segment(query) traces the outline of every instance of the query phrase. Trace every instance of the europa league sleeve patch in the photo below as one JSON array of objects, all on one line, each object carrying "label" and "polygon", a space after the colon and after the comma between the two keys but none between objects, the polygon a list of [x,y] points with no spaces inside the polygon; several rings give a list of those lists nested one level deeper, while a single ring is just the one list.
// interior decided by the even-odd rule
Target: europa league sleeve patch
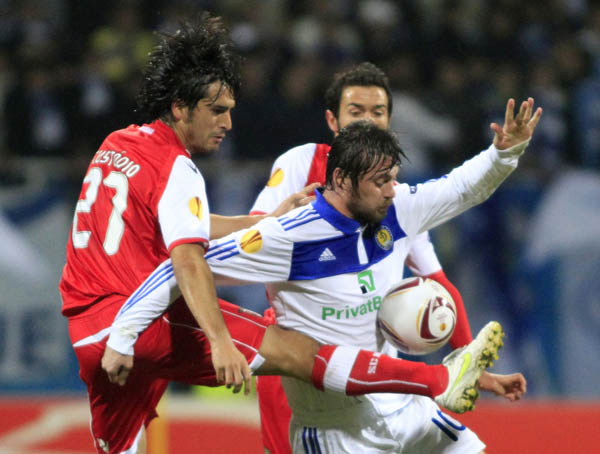
[{"label": "europa league sleeve patch", "polygon": [[196,217],[201,221],[203,218],[202,202],[200,198],[198,197],[194,197],[188,200],[188,207],[192,214]]},{"label": "europa league sleeve patch", "polygon": [[266,185],[268,187],[275,187],[282,183],[284,177],[284,173],[282,169],[281,168],[277,168],[273,173],[269,179]]},{"label": "europa league sleeve patch", "polygon": [[252,229],[245,233],[242,237],[240,241],[240,246],[243,251],[250,254],[255,253],[261,250],[263,244],[262,237],[259,231],[255,229]]}]

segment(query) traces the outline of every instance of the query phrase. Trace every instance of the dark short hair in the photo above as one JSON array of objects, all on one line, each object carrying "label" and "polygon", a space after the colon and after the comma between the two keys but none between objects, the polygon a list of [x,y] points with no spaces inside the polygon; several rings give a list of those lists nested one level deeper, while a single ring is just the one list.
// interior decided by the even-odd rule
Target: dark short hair
[{"label": "dark short hair", "polygon": [[384,89],[388,99],[388,111],[391,116],[393,104],[391,91],[388,78],[384,72],[375,65],[369,62],[363,62],[348,70],[334,75],[333,81],[326,91],[325,96],[325,100],[326,108],[334,113],[335,117],[338,118],[342,94],[345,88],[352,86],[376,86]]},{"label": "dark short hair", "polygon": [[394,133],[381,129],[371,122],[367,121],[357,121],[340,130],[339,134],[334,138],[329,153],[326,170],[326,185],[327,189],[333,189],[333,175],[336,168],[340,169],[342,178],[350,178],[354,192],[358,190],[359,179],[389,158],[388,166],[381,171],[389,170],[397,165],[401,165],[402,160],[405,156]]},{"label": "dark short hair", "polygon": [[235,50],[227,30],[219,17],[212,17],[208,12],[202,12],[192,20],[181,23],[181,28],[174,34],[161,33],[161,43],[153,49],[143,75],[143,81],[136,99],[141,113],[152,119],[170,117],[172,103],[176,102],[193,109],[200,99],[206,98],[209,84],[221,81],[236,97],[240,87],[240,76],[239,72],[240,56]]}]

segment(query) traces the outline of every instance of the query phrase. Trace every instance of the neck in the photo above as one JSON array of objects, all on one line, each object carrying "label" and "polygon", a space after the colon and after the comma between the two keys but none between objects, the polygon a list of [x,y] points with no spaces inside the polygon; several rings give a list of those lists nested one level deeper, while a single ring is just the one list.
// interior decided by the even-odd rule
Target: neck
[{"label": "neck", "polygon": [[178,123],[170,119],[162,118],[161,119],[167,126],[172,129],[179,141],[190,154],[191,152],[186,145],[184,139],[184,137],[181,131],[177,126]]},{"label": "neck", "polygon": [[323,196],[328,203],[339,212],[348,218],[353,219],[352,213],[348,210],[346,201],[340,189],[328,189],[326,188],[323,192]]}]

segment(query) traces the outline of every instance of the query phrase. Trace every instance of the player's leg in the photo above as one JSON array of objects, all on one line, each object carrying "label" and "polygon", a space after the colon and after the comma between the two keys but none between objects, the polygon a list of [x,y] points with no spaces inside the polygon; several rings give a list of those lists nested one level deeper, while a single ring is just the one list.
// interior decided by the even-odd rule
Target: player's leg
[{"label": "player's leg", "polygon": [[267,453],[280,454],[293,454],[289,442],[289,428],[291,417],[291,411],[279,376],[261,376],[256,378],[256,386],[257,390],[261,425],[261,432],[263,444]]},{"label": "player's leg", "polygon": [[416,395],[410,403],[400,411],[386,417],[386,424],[390,429],[394,438],[400,441],[403,448],[402,452],[408,454],[419,454],[424,452],[434,454],[483,454],[485,445],[477,436],[477,435],[459,421],[444,412],[431,400]]},{"label": "player's leg", "polygon": [[155,379],[148,369],[137,363],[124,386],[110,383],[106,374],[99,366],[104,349],[105,341],[92,345],[82,346],[75,349],[80,365],[80,374],[87,387],[90,404],[91,422],[90,427],[96,450],[100,454],[126,453],[137,454],[146,454],[145,439],[145,428],[153,418],[157,416],[155,409],[167,385],[167,381]]},{"label": "player's leg", "polygon": [[259,375],[287,375],[312,383],[318,388],[344,392],[348,395],[357,395],[383,392],[419,394],[440,400],[440,404],[453,411],[462,412],[471,409],[478,395],[476,388],[477,381],[482,371],[490,365],[502,343],[501,338],[502,332],[498,323],[486,325],[471,344],[452,356],[450,360],[443,365],[431,365],[394,358],[378,353],[347,346],[320,345],[314,340],[300,333],[273,325],[266,330],[259,352],[266,360],[255,373]]},{"label": "player's leg", "polygon": [[157,414],[155,409],[169,382],[158,378],[154,372],[155,368],[153,357],[162,358],[161,350],[168,346],[169,325],[158,319],[139,337],[136,347],[135,365],[124,387],[109,382],[107,374],[101,369],[101,359],[104,352],[108,327],[114,317],[114,310],[110,310],[69,320],[69,332],[80,367],[80,376],[86,385],[89,397],[91,417],[91,431],[96,451],[100,454],[126,453],[130,454],[145,454],[145,428]]}]

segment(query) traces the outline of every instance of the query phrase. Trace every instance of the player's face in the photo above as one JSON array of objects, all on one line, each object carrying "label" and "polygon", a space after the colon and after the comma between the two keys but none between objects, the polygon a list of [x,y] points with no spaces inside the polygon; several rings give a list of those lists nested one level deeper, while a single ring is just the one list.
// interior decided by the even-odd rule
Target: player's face
[{"label": "player's face", "polygon": [[[391,204],[392,204],[395,193],[394,185],[399,169],[398,165],[386,170],[390,162],[386,160],[370,172],[360,179],[357,192],[350,192],[346,204],[348,210],[353,218],[363,224],[374,224],[379,222],[384,219]],[[346,187],[351,187],[351,183],[348,179]]]},{"label": "player's face", "polygon": [[216,151],[228,132],[232,128],[231,111],[235,105],[235,101],[230,90],[219,82],[214,82],[209,87],[206,98],[200,99],[194,109],[181,108],[181,120],[176,122],[175,129],[181,141],[190,153],[207,152]]},{"label": "player's face", "polygon": [[382,87],[374,86],[349,86],[344,89],[341,95],[339,113],[336,119],[331,111],[327,111],[327,121],[330,128],[336,135],[343,128],[356,121],[363,120],[373,121],[379,128],[387,130],[389,127],[390,119],[388,107],[389,104],[386,92]]}]

